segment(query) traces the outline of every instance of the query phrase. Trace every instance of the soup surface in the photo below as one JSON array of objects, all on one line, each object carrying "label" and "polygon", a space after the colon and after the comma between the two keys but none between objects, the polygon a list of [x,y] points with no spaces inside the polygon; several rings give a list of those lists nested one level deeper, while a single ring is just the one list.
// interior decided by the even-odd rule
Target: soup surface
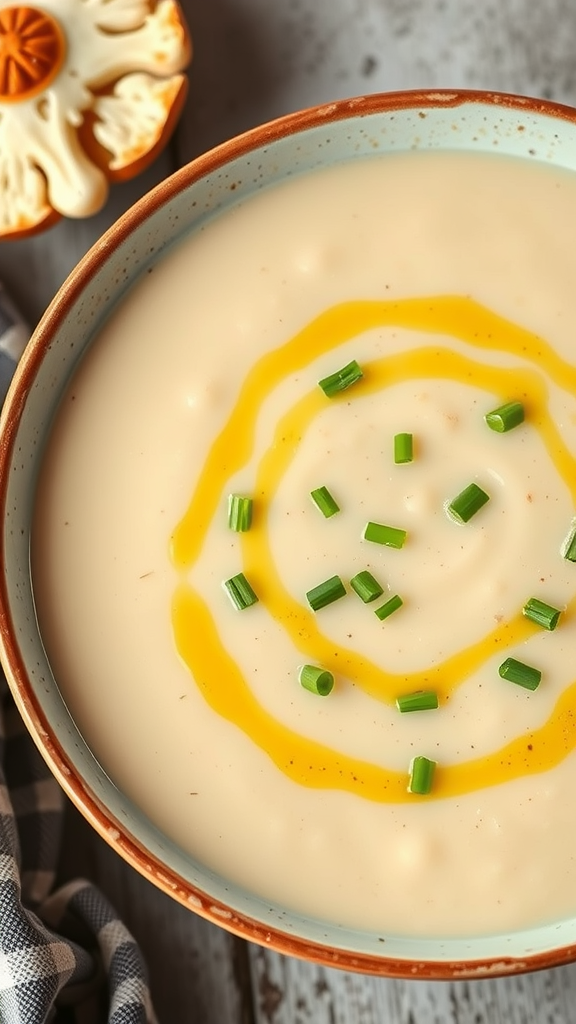
[{"label": "soup surface", "polygon": [[[259,194],[208,223],[152,267],[108,321],[72,381],[51,434],[38,491],[32,549],[33,578],[40,626],[56,679],[80,729],[112,780],[173,840],[217,872],[267,900],[340,924],[387,933],[456,936],[537,924],[576,912],[576,859],[573,846],[576,566],[565,554],[576,510],[575,175],[524,161],[453,153],[414,153],[366,159],[305,175]],[[521,403],[524,419],[505,433],[488,428],[486,414],[508,402]],[[450,515],[450,502],[472,483],[485,501],[466,523]],[[230,494],[253,499],[250,529],[236,532],[227,523]],[[299,685],[303,664],[332,673],[334,688],[323,697]],[[318,382],[356,361],[359,379],[329,398]],[[239,611],[223,583],[243,572],[258,600]],[[522,611],[531,598],[561,612],[555,629],[539,626]],[[420,756],[434,768],[429,793],[411,792],[410,766]],[[537,686],[531,689],[502,675],[509,658],[535,670]],[[425,690],[439,707],[403,714],[396,699]],[[372,602],[361,600],[350,581],[367,570],[380,591]],[[314,611],[314,589],[335,576],[340,596]],[[326,517],[310,496],[326,487],[340,510]],[[394,437],[412,435],[412,460],[395,462]],[[386,542],[367,523],[394,528]]]}]

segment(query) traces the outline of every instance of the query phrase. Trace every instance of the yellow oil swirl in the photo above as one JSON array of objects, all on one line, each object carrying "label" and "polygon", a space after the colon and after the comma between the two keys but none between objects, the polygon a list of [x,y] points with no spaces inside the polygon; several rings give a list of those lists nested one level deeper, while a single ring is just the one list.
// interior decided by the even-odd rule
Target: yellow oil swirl
[{"label": "yellow oil swirl", "polygon": [[[316,616],[293,598],[284,587],[274,562],[264,519],[258,528],[241,535],[246,575],[265,596],[267,610],[286,629],[295,648],[333,672],[343,674],[372,697],[393,703],[398,693],[433,687],[441,698],[449,694],[497,651],[526,640],[537,628],[519,613],[513,620],[501,624],[482,640],[441,663],[415,673],[397,674],[386,672],[356,652],[340,646],[324,637],[318,628]],[[355,395],[371,393],[412,378],[471,380],[475,386],[494,392],[503,402],[512,394],[523,400],[533,425],[538,428],[550,456],[569,487],[576,509],[576,460],[566,447],[545,407],[546,389],[539,376],[530,370],[507,370],[480,364],[449,350],[424,348],[383,358],[364,366],[364,380],[355,389]],[[261,460],[255,487],[264,518],[285,472],[296,453],[300,441],[313,418],[325,408],[326,400],[321,390],[317,387],[304,397],[279,421],[273,442]]]},{"label": "yellow oil swirl", "polygon": [[[188,509],[172,535],[172,558],[182,575],[190,569],[198,557],[230,476],[247,464],[253,454],[256,420],[264,399],[278,383],[322,354],[367,330],[388,326],[449,335],[483,350],[496,350],[531,361],[553,381],[576,395],[576,369],[562,359],[543,339],[513,324],[467,298],[451,296],[383,302],[349,302],[329,309],[283,346],[263,356],[250,371],[227,423],[213,444]],[[178,651],[208,703],[219,714],[236,724],[291,778],[303,785],[348,790],[375,801],[394,802],[415,798],[406,791],[406,774],[350,758],[297,734],[277,721],[257,703],[238,667],[224,647],[207,606],[188,581],[180,583],[173,600],[173,627]],[[520,615],[502,624],[478,642],[424,671],[400,675],[386,672],[355,651],[337,646],[322,635],[312,614],[286,591],[275,567],[263,515],[260,525],[242,536],[245,571],[256,584],[265,579],[265,604],[270,614],[283,626],[297,649],[312,660],[337,669],[374,698],[390,702],[401,691],[433,686],[444,698],[497,651],[525,640],[535,628]],[[441,346],[417,349],[385,357],[366,365],[360,392],[366,394],[411,378],[444,378],[480,386],[505,400],[512,394],[524,400],[532,424],[538,429],[550,457],[568,487],[576,508],[576,460],[567,448],[547,410],[547,389],[540,373],[527,369],[503,369],[478,362]],[[563,693],[545,724],[490,755],[460,764],[439,767],[435,778],[434,797],[454,796],[555,766],[576,746],[576,730],[573,718],[576,682]],[[273,442],[259,464],[257,487],[264,508],[270,503],[304,433],[327,400],[316,386],[280,420]]]}]

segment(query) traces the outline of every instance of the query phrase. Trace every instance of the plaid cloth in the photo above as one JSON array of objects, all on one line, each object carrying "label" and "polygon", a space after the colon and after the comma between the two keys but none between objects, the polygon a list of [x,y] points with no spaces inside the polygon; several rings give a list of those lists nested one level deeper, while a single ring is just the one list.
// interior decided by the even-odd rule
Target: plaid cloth
[{"label": "plaid cloth", "polygon": [[63,819],[64,797],[27,733],[3,678],[0,679],[0,1019],[3,1024],[43,1024],[48,1021],[60,1024],[151,1024],[155,1023],[144,964],[137,945],[104,896],[88,881],[76,880],[53,892]]},{"label": "plaid cloth", "polygon": [[[0,674],[0,1024],[155,1024],[145,965],[135,941],[103,894],[87,880],[76,880],[54,891],[64,812],[64,795],[30,739],[10,694],[4,677]],[[16,347],[25,339],[21,320],[0,286],[0,405],[20,354]]]}]

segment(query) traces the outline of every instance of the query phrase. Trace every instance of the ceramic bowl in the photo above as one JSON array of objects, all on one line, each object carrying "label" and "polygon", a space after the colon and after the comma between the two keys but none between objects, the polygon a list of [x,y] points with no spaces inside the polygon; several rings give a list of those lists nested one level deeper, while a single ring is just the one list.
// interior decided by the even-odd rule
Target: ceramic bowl
[{"label": "ceramic bowl", "polygon": [[129,287],[179,236],[199,228],[207,218],[291,174],[378,152],[443,149],[501,153],[576,170],[576,111],[550,103],[506,95],[439,91],[368,96],[293,114],[226,143],[184,167],[129,210],[92,249],[67,280],[41,322],[21,362],[3,412],[0,443],[1,560],[4,568],[0,585],[0,623],[3,664],[20,711],[39,748],[60,784],[98,832],[133,866],[190,909],[244,937],[287,953],[352,970],[392,976],[442,978],[502,975],[569,962],[576,958],[576,919],[510,934],[440,940],[376,935],[328,924],[261,900],[196,863],[166,837],[112,784],[72,721],[48,665],[37,626],[29,564],[30,529],[36,479],[43,454],[43,442],[68,381],[108,311],[121,300]]}]

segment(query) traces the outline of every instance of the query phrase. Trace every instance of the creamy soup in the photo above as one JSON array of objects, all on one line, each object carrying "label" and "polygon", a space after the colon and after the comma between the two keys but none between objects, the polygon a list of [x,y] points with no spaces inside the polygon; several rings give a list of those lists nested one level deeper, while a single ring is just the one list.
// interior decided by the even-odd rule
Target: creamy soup
[{"label": "creamy soup", "polygon": [[[51,434],[38,493],[31,562],[40,626],[54,674],[80,730],[113,781],[173,840],[210,868],[269,901],[340,924],[387,933],[456,936],[533,925],[576,912],[573,795],[576,778],[575,678],[576,564],[566,556],[576,510],[576,297],[574,282],[575,176],[540,166],[498,157],[415,153],[366,159],[308,174],[239,204],[185,240],[145,274],[104,327],[72,381]],[[252,499],[250,529],[230,528],[229,495]],[[466,522],[455,519],[450,504],[471,484],[481,499]],[[521,413],[506,431],[491,430],[486,415],[509,402]],[[328,396],[319,384],[352,364],[350,385]],[[424,692],[432,708],[403,713],[396,701]],[[303,665],[309,675],[334,684],[326,696],[300,685]],[[394,438],[402,433],[413,452],[396,462]],[[530,601],[545,605],[543,622],[530,618]],[[310,496],[321,487],[328,491],[326,512]]]}]

